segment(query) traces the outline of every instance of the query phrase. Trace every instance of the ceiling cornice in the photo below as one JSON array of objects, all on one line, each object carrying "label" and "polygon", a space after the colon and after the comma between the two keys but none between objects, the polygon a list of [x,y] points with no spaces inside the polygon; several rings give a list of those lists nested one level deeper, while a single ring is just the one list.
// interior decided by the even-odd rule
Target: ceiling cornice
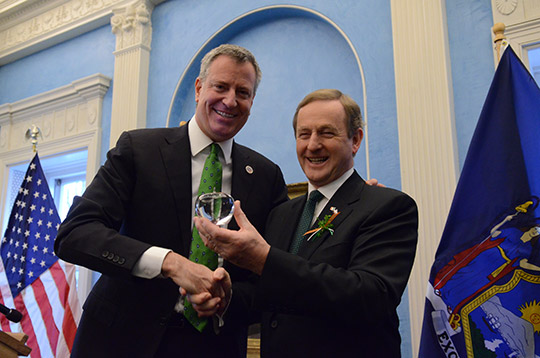
[{"label": "ceiling cornice", "polygon": [[115,9],[130,5],[134,3],[143,2],[152,8],[165,0],[26,0],[0,0],[0,65],[6,64],[36,52],[65,41],[102,26],[108,24]]}]

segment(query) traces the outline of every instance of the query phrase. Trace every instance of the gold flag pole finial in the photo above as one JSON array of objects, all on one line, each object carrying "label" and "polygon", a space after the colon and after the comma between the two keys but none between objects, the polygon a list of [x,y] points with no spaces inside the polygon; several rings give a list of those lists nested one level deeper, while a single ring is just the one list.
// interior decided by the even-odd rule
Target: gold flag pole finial
[{"label": "gold flag pole finial", "polygon": [[30,139],[33,147],[33,152],[35,153],[37,152],[38,136],[38,135],[42,137],[41,132],[41,130],[36,125],[32,125],[26,132],[25,136],[27,140]]},{"label": "gold flag pole finial", "polygon": [[497,55],[497,61],[501,60],[500,59],[501,47],[506,44],[506,37],[504,34],[505,30],[505,26],[504,23],[496,23],[492,28],[492,30],[495,36],[494,38],[495,48]]}]

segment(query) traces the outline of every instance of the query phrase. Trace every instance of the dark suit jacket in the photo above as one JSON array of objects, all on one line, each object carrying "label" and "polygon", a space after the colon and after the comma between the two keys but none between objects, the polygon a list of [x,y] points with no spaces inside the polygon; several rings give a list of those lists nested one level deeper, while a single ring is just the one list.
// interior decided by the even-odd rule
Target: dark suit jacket
[{"label": "dark suit jacket", "polygon": [[[178,288],[170,279],[156,278],[151,280],[134,277],[131,272],[136,262],[145,250],[152,246],[169,248],[187,257],[189,252],[192,220],[191,157],[186,125],[178,128],[143,129],[122,133],[116,146],[108,153],[106,161],[82,197],[76,198],[66,219],[61,226],[55,244],[55,251],[60,258],[103,273],[85,303],[79,333],[86,337],[76,337],[77,351],[88,357],[153,357],[179,296]],[[242,207],[260,230],[264,230],[266,219],[272,208],[286,200],[286,187],[279,167],[258,153],[235,143],[232,150],[233,169],[232,184],[232,196],[242,202]],[[245,351],[247,326],[240,316],[227,318],[223,334],[229,334],[237,343],[239,352]],[[248,274],[225,262],[225,266],[235,281],[241,280]],[[233,219],[229,228],[238,229]],[[252,172],[246,170],[247,164],[253,168]]]},{"label": "dark suit jacket", "polygon": [[305,196],[287,202],[273,210],[267,223],[265,239],[272,245],[259,282],[255,299],[256,306],[264,310],[261,328],[261,357],[400,357],[400,340],[396,310],[407,283],[414,259],[417,240],[417,207],[413,200],[405,194],[392,189],[368,186],[355,171],[329,201],[318,220],[331,213],[330,208],[335,207],[341,212],[333,221],[335,233],[331,235],[327,232],[305,243],[296,256],[287,252],[306,200]]}]

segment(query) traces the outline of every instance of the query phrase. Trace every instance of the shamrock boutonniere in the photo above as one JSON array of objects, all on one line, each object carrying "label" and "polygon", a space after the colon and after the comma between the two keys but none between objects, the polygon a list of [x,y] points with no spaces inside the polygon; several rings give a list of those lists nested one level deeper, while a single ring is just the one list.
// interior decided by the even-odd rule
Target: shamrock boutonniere
[{"label": "shamrock boutonniere", "polygon": [[319,220],[317,228],[311,230],[306,232],[304,236],[311,234],[307,239],[307,241],[309,241],[314,237],[319,237],[324,231],[328,231],[332,236],[334,232],[334,231],[332,222],[335,218],[340,212],[335,207],[331,207],[330,210],[334,213],[331,215],[326,215],[323,220]]}]

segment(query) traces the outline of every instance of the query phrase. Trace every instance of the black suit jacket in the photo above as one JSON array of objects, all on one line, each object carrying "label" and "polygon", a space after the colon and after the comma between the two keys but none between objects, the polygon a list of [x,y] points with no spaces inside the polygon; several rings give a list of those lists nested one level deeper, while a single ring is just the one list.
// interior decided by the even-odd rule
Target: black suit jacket
[{"label": "black suit jacket", "polygon": [[273,210],[267,223],[265,238],[272,246],[259,281],[255,298],[256,306],[264,310],[261,331],[262,357],[400,357],[400,340],[396,310],[408,280],[415,254],[418,221],[416,204],[409,196],[396,190],[368,186],[355,171],[329,201],[318,219],[331,214],[331,207],[337,208],[340,213],[334,220],[334,235],[326,232],[304,244],[297,255],[287,253],[306,199],[305,195],[287,202]]},{"label": "black suit jacket", "polygon": [[[55,244],[56,253],[60,258],[103,273],[85,303],[81,322],[76,340],[77,352],[89,357],[152,357],[160,341],[179,295],[178,288],[171,280],[162,278],[144,279],[133,276],[131,272],[139,257],[151,246],[169,248],[188,258],[189,253],[192,221],[191,214],[192,197],[191,172],[191,155],[186,125],[178,128],[143,129],[122,133],[115,148],[109,151],[107,159],[82,197],[76,198],[65,221],[61,224]],[[263,230],[268,215],[272,208],[286,200],[286,187],[279,167],[258,153],[235,143],[232,150],[233,169],[232,180],[232,196],[242,202],[242,206],[257,227]],[[239,352],[245,351],[247,324],[240,315],[228,316],[223,333],[237,342]],[[224,264],[235,282],[243,280],[247,273],[229,264]],[[234,219],[228,227],[238,229]],[[245,170],[248,165],[254,170]]]}]

